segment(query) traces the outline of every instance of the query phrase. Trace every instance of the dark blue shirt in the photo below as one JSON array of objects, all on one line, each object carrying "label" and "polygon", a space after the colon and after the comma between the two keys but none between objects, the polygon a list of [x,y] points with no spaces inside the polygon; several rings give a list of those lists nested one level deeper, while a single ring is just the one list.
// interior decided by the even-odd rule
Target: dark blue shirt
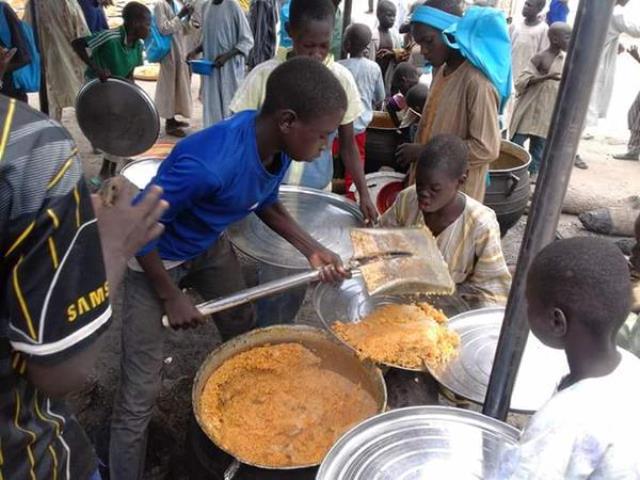
[{"label": "dark blue shirt", "polygon": [[567,22],[569,12],[569,8],[566,1],[564,2],[560,0],[552,0],[547,15],[547,22],[550,26],[555,22]]},{"label": "dark blue shirt", "polygon": [[90,31],[94,33],[109,29],[106,16],[103,8],[97,0],[78,0],[84,15],[85,19]]},{"label": "dark blue shirt", "polygon": [[242,219],[251,213],[277,202],[279,186],[290,164],[290,160],[283,152],[280,156],[279,170],[274,174],[268,172],[262,164],[257,148],[255,124],[257,111],[250,110],[241,112],[226,120],[190,136],[176,145],[172,152],[162,163],[153,182],[164,189],[163,198],[169,202],[170,207],[161,220],[166,229],[159,239],[145,247],[138,255],[144,255],[156,247],[163,260],[188,260],[201,254],[214,244],[222,233],[229,225]]}]

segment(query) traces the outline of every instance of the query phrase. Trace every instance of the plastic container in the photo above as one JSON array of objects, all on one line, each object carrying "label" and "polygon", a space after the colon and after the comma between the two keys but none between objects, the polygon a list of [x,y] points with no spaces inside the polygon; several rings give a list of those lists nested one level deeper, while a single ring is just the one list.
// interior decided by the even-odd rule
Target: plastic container
[{"label": "plastic container", "polygon": [[191,67],[194,74],[209,76],[212,74],[214,67],[214,63],[211,61],[203,59],[197,59],[199,60],[194,60],[188,61]]}]

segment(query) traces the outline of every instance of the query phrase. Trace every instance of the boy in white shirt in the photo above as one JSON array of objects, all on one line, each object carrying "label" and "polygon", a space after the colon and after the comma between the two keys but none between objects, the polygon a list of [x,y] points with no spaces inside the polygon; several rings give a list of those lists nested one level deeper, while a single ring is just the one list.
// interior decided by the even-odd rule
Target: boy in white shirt
[{"label": "boy in white shirt", "polygon": [[573,238],[552,243],[537,256],[530,267],[527,284],[528,318],[533,333],[548,346],[565,350],[571,373],[561,381],[557,392],[542,409],[535,414],[522,434],[517,449],[506,452],[501,467],[500,479],[640,479],[640,456],[636,442],[640,426],[640,412],[629,402],[624,406],[615,399],[640,399],[640,359],[616,347],[616,335],[629,313],[631,288],[627,263],[619,249],[609,241],[593,238]]}]

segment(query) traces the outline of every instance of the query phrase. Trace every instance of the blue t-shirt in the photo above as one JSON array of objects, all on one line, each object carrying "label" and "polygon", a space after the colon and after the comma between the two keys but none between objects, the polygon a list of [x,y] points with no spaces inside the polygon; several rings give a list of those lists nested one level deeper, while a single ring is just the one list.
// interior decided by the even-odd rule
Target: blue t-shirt
[{"label": "blue t-shirt", "polygon": [[279,170],[274,174],[269,173],[263,166],[257,149],[255,123],[257,111],[251,110],[241,112],[226,120],[190,136],[177,144],[171,153],[162,163],[152,183],[161,186],[164,190],[163,198],[169,202],[169,208],[160,221],[165,225],[165,232],[155,241],[147,245],[138,255],[144,255],[157,248],[162,260],[189,260],[203,253],[214,244],[225,229],[231,224],[277,201],[279,186],[291,162],[285,154],[281,154]]}]

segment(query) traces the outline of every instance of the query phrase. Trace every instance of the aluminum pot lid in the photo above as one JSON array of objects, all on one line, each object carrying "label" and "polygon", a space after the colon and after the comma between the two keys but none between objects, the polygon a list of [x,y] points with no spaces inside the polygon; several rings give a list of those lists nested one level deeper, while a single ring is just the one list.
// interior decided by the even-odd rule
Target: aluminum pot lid
[{"label": "aluminum pot lid", "polygon": [[329,452],[321,464],[316,480],[384,480],[473,479],[496,478],[502,455],[509,448],[517,444],[519,431],[507,424],[473,411],[441,406],[419,406],[393,410],[368,419],[342,436]]},{"label": "aluminum pot lid", "polygon": [[[429,369],[438,382],[459,396],[480,404],[484,402],[505,311],[505,307],[493,307],[469,311],[450,318],[449,327],[460,335],[461,344],[458,355],[440,370]],[[516,412],[530,413],[538,410],[550,399],[562,378],[570,372],[564,351],[550,348],[542,343],[530,332],[522,359],[511,400],[510,410]]]},{"label": "aluminum pot lid", "polygon": [[154,144],[158,137],[160,129],[159,117],[153,101],[145,91],[135,84],[119,78],[110,78],[103,82],[97,79],[88,82],[81,89],[76,99],[76,114],[79,125],[83,133],[94,147],[114,156],[130,157],[140,154],[149,149]]},{"label": "aluminum pot lid", "polygon": [[144,189],[155,176],[159,167],[162,162],[162,159],[156,158],[147,158],[145,159],[140,159],[132,162],[123,167],[120,173],[137,187],[140,189]]},{"label": "aluminum pot lid", "polygon": [[[349,233],[351,228],[364,226],[362,214],[356,204],[338,195],[310,188],[282,185],[279,191],[279,198],[293,218],[316,240],[329,249],[340,255],[343,260],[348,260],[352,255],[352,248]],[[310,269],[307,259],[283,238],[278,235],[259,219],[255,214],[251,215],[229,227],[228,234],[233,245],[245,254],[261,262],[286,269]]]}]

